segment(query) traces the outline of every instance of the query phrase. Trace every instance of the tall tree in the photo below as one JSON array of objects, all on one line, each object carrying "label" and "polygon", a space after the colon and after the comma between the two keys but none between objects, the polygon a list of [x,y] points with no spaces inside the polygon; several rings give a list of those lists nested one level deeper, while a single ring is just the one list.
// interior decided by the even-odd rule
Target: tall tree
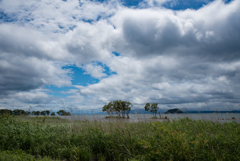
[{"label": "tall tree", "polygon": [[150,112],[154,113],[156,118],[157,111],[159,108],[157,103],[153,103],[151,104],[151,108]]},{"label": "tall tree", "polygon": [[145,110],[145,111],[149,111],[150,107],[150,103],[146,103],[145,108],[144,106]]},{"label": "tall tree", "polygon": [[57,113],[58,115],[63,116],[68,116],[72,114],[69,112],[64,111],[66,110],[59,110]]},{"label": "tall tree", "polygon": [[11,115],[12,114],[12,110],[6,109],[0,109],[0,114],[10,114]]},{"label": "tall tree", "polygon": [[159,108],[157,103],[151,103],[153,104],[147,103],[146,104],[144,108],[145,108],[145,111],[149,111],[149,112],[153,113],[154,116],[154,113],[156,117],[157,111]]},{"label": "tall tree", "polygon": [[125,102],[126,105],[125,108],[127,116],[128,119],[129,117],[129,112],[131,111],[132,105],[130,102]]},{"label": "tall tree", "polygon": [[118,113],[119,117],[121,117],[121,113],[124,118],[126,113],[129,119],[129,115],[128,115],[131,110],[132,105],[131,104],[130,102],[119,100],[114,100],[116,101],[112,101],[108,103],[109,104],[103,106],[102,110],[103,112],[107,112],[108,114],[112,114],[110,113],[114,112]]},{"label": "tall tree", "polygon": [[48,116],[49,116],[50,112],[51,111],[47,110],[45,111]]},{"label": "tall tree", "polygon": [[45,116],[46,115],[46,111],[41,111],[41,115]]},{"label": "tall tree", "polygon": [[110,107],[108,103],[107,105],[104,105],[102,109],[103,112],[107,112],[109,116],[111,113],[111,108],[110,110],[111,106]]},{"label": "tall tree", "polygon": [[26,114],[26,112],[24,110],[20,109],[16,109],[14,110],[13,111],[14,116],[15,115],[19,115]]},{"label": "tall tree", "polygon": [[36,116],[40,115],[41,112],[39,111],[35,111],[35,115],[38,115]]},{"label": "tall tree", "polygon": [[119,118],[121,115],[122,106],[121,103],[122,103],[121,100],[116,100],[114,101],[113,102],[113,107],[115,111],[119,114]]}]

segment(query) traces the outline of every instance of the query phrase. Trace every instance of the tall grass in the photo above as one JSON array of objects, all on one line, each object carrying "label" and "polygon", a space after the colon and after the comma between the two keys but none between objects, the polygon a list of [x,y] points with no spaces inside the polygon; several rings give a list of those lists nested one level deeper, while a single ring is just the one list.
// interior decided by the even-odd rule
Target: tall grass
[{"label": "tall grass", "polygon": [[240,160],[240,124],[233,122],[220,124],[216,122],[198,120],[182,119],[171,122],[166,121],[162,122],[150,122],[142,121],[134,123],[122,122],[117,122],[79,121],[70,121],[56,117],[22,117],[0,116],[0,151],[4,152],[9,151],[15,151],[19,150],[29,155],[34,156],[48,157],[48,158],[64,160],[78,160],[82,161],[93,160],[117,160],[121,161],[128,160],[133,161],[140,160],[144,161],[165,160]]}]

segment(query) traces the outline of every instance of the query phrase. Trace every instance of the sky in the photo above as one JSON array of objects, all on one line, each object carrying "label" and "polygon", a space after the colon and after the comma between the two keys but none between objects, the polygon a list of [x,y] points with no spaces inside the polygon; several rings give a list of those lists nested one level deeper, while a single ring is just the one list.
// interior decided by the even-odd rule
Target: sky
[{"label": "sky", "polygon": [[240,110],[240,0],[234,0],[20,0],[0,0],[0,109],[48,110],[56,111],[63,109],[77,111],[101,111],[102,107],[110,101],[119,100],[131,101],[133,108],[143,108],[146,103],[158,103],[160,109],[167,109],[176,108],[194,110],[221,110]]}]

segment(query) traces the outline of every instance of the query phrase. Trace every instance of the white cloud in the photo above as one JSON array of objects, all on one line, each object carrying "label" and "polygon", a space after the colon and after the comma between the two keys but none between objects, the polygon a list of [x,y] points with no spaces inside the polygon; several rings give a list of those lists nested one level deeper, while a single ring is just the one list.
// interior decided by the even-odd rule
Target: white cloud
[{"label": "white cloud", "polygon": [[[117,99],[127,100],[137,104],[143,104],[147,102],[157,102],[163,104],[164,108],[172,106],[183,106],[193,107],[194,103],[200,108],[202,103],[209,102],[216,106],[222,103],[221,107],[228,103],[237,103],[239,99],[239,89],[238,82],[240,77],[239,68],[240,59],[239,54],[240,49],[239,45],[240,25],[239,16],[240,1],[236,0],[228,4],[217,0],[197,10],[190,9],[179,11],[173,11],[160,6],[169,0],[154,0],[144,1],[149,5],[146,9],[127,8],[115,1],[104,3],[85,1],[70,0],[65,2],[57,0],[49,1],[45,0],[41,1],[33,0],[29,1],[1,0],[0,9],[13,21],[7,22],[1,19],[0,32],[0,102],[1,108],[6,100],[23,104],[41,102],[45,103],[50,102],[54,104],[52,100],[60,102],[60,98],[47,97],[46,91],[37,91],[46,85],[71,86],[70,70],[62,69],[64,65],[75,63],[78,67],[83,67],[85,71],[93,77],[100,79],[99,83],[83,86],[74,86],[79,89],[65,92],[73,94],[65,99],[66,104],[71,104],[76,108],[98,108],[109,101]],[[106,77],[105,70],[102,66],[91,62],[100,62],[117,74]],[[112,51],[119,52],[121,56],[113,56]],[[155,2],[159,6],[153,6]],[[58,104],[55,108],[61,108]]]},{"label": "white cloud", "polygon": [[90,64],[84,65],[83,68],[85,71],[84,75],[85,74],[90,74],[92,77],[97,78],[101,78],[107,76],[107,74],[103,73],[105,70],[101,65],[97,65],[96,63],[92,63]]}]

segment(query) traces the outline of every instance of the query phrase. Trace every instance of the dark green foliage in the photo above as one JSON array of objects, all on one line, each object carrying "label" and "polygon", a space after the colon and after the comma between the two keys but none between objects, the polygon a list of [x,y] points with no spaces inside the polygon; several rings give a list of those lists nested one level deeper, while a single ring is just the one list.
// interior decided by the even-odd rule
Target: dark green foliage
[{"label": "dark green foliage", "polygon": [[145,110],[145,111],[149,111],[150,107],[150,103],[146,103],[145,108],[144,106]]},{"label": "dark green foliage", "polygon": [[145,111],[149,111],[154,114],[155,114],[155,118],[156,117],[157,111],[159,108],[157,103],[151,103],[153,104],[147,103],[146,103],[145,107]]},{"label": "dark green foliage", "polygon": [[26,114],[26,112],[24,110],[20,109],[15,109],[15,111],[14,109],[12,113],[15,115],[19,115]]},{"label": "dark green foliage", "polygon": [[44,111],[47,113],[45,114],[49,116],[50,112],[49,110],[48,110]]},{"label": "dark green foliage", "polygon": [[120,118],[122,113],[122,117],[125,117],[126,113],[128,118],[129,118],[129,115],[128,115],[131,110],[132,104],[130,102],[119,100],[114,100],[116,101],[112,101],[108,103],[109,104],[103,106],[102,110],[103,112],[107,112],[109,115],[113,113],[114,112],[116,112],[119,116]]},{"label": "dark green foliage", "polygon": [[55,116],[55,112],[53,112],[52,111],[51,116]]},{"label": "dark green foliage", "polygon": [[59,110],[57,113],[58,115],[63,116],[70,116],[72,114],[69,112],[64,111],[66,110]]},{"label": "dark green foliage", "polygon": [[174,113],[183,113],[180,109],[176,108],[172,109],[171,109],[165,112],[165,114]]},{"label": "dark green foliage", "polygon": [[54,159],[67,160],[78,160],[82,161],[93,160],[133,160],[151,161],[164,160],[240,160],[240,125],[234,122],[222,124],[208,121],[195,121],[188,119],[184,119],[172,122],[141,122],[135,123],[113,122],[81,122],[77,121],[73,122],[56,117],[21,117],[2,115],[0,118],[0,151],[7,151],[5,150],[15,151],[19,150],[27,155],[44,157],[43,156]]},{"label": "dark green foliage", "polygon": [[41,114],[41,112],[39,111],[35,111],[34,115],[38,115],[37,116]]},{"label": "dark green foliage", "polygon": [[3,114],[10,114],[11,115],[12,114],[12,110],[6,109],[0,109],[0,115]]},{"label": "dark green foliage", "polygon": [[40,114],[44,116],[46,115],[46,111],[41,111]]}]

